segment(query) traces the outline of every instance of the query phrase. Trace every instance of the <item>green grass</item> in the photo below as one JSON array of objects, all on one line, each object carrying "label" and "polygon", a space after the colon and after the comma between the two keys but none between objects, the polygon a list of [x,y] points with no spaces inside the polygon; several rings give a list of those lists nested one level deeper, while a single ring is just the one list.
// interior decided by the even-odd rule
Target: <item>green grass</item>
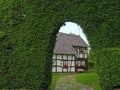
[{"label": "green grass", "polygon": [[77,82],[85,84],[92,85],[92,86],[94,89],[95,90],[101,90],[100,86],[99,81],[98,75],[95,73],[83,73],[85,74],[80,74],[76,75],[76,76],[75,78]]},{"label": "green grass", "polygon": [[[100,87],[98,75],[95,73],[85,73],[81,74],[76,74],[75,76],[75,80],[79,83],[90,85],[93,85],[91,86],[95,89],[93,90],[102,90]],[[71,75],[69,74],[53,74],[52,78],[52,82],[49,90],[54,90],[55,87],[57,83],[57,81],[60,80],[58,79],[67,75]]]},{"label": "green grass", "polygon": [[64,75],[69,75],[67,74],[53,74],[52,77],[52,82],[50,88],[50,90],[54,90],[55,87],[59,78],[66,76]]}]

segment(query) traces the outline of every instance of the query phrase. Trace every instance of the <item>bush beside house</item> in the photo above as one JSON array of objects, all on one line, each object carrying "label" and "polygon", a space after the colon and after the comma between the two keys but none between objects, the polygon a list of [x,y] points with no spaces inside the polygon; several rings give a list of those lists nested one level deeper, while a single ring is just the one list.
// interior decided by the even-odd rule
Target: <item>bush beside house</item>
[{"label": "bush beside house", "polygon": [[97,61],[97,71],[100,78],[100,82],[101,86],[103,89],[104,90],[113,90],[114,87],[118,87],[119,86],[120,88],[120,70],[119,66],[120,68],[120,62],[119,64],[120,60],[120,48],[114,48],[110,49],[104,49],[98,52],[97,55],[96,59]]}]

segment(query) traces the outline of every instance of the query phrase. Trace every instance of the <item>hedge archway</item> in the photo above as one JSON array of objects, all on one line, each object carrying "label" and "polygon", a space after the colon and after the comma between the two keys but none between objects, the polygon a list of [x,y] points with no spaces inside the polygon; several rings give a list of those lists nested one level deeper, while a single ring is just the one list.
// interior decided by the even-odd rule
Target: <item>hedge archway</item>
[{"label": "hedge archway", "polygon": [[[59,0],[55,1],[45,0],[31,0],[33,1],[27,0],[13,0],[7,1],[9,0],[5,0],[0,2],[0,57],[0,74],[1,72],[0,79],[0,85],[1,89],[8,88],[8,89],[23,88],[39,90],[41,89],[41,90],[49,87],[51,81],[52,71],[51,73],[52,63],[52,57],[55,40],[56,35],[58,32],[60,26],[66,21],[71,21],[75,22],[79,24],[83,27],[84,31],[88,38],[91,46],[92,47],[94,52],[98,52],[99,50],[103,49],[103,52],[107,50],[103,48],[117,48],[117,51],[112,49],[115,52],[120,51],[120,41],[119,43],[120,33],[119,28],[120,28],[119,24],[120,20],[119,15],[120,15],[119,8],[119,0],[113,1],[114,0],[93,1],[95,0],[90,1],[80,0],[65,0],[63,1]],[[106,83],[108,84],[102,88],[110,87],[108,86],[112,85],[111,89],[112,87],[116,85],[120,85],[120,82],[114,84],[108,83]],[[120,73],[119,73],[115,71],[114,74],[117,78],[120,78]],[[118,58],[117,57],[115,62],[119,68],[120,64],[116,62],[118,62]],[[107,60],[107,56],[111,55],[110,54],[106,54],[106,56],[102,55]],[[103,78],[111,78],[108,75]],[[112,82],[120,81],[120,80],[116,79]],[[101,63],[99,61],[98,66],[101,67],[99,63]],[[99,56],[99,52],[96,56],[97,57]],[[102,69],[100,70],[106,70],[104,69],[106,68]],[[114,52],[109,51],[112,53]],[[98,58],[95,59],[99,60]],[[99,71],[98,72],[100,75]],[[100,79],[103,80],[105,79]]]}]

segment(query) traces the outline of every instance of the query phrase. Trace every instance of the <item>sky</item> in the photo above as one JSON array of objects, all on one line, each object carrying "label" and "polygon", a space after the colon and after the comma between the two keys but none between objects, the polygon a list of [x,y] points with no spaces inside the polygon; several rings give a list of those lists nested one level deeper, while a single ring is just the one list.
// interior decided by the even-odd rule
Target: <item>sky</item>
[{"label": "sky", "polygon": [[89,43],[85,34],[84,34],[82,29],[81,26],[76,23],[72,22],[65,22],[65,25],[61,26],[60,30],[58,31],[61,32],[70,34],[71,32],[71,34],[80,35],[85,42],[89,45]]}]

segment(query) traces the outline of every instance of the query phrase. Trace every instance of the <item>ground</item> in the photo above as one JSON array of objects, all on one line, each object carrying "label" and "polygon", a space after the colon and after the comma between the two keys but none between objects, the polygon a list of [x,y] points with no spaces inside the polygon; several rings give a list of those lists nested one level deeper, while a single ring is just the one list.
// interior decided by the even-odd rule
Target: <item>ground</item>
[{"label": "ground", "polygon": [[50,90],[101,90],[101,88],[99,82],[99,78],[97,74],[98,73],[92,72],[90,73],[83,73],[77,74],[73,73],[69,74],[71,73],[56,74],[53,74],[52,78],[52,82],[50,88]]},{"label": "ground", "polygon": [[68,75],[59,79],[56,86],[54,90],[94,90],[92,86],[79,83],[75,80],[75,75]]}]

